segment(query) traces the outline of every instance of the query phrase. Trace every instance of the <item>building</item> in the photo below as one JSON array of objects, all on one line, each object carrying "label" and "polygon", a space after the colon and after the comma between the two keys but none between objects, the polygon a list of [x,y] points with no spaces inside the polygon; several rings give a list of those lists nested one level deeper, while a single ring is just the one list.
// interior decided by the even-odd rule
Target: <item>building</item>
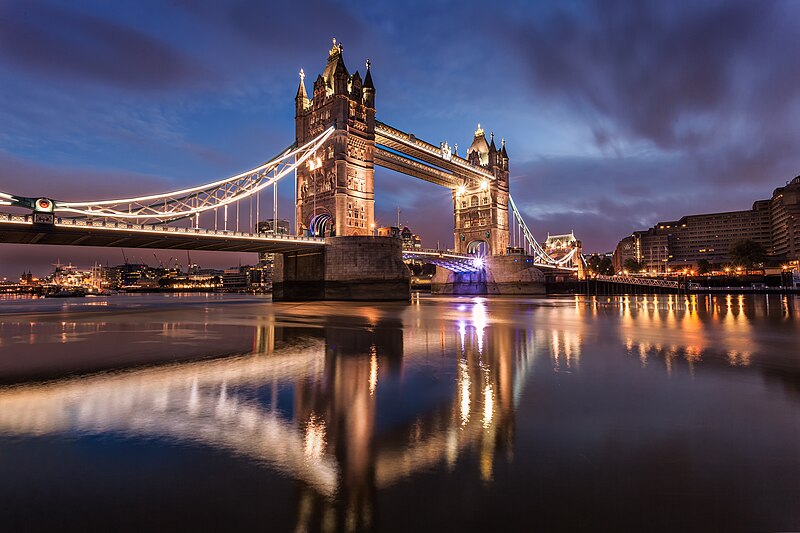
[{"label": "building", "polygon": [[277,222],[273,219],[266,219],[257,223],[256,228],[257,233],[275,234],[282,235],[287,235],[291,234],[290,221],[283,219],[278,219]]},{"label": "building", "polygon": [[619,242],[614,253],[614,267],[617,272],[622,270],[626,259],[634,259],[642,264],[645,270],[651,273],[667,273],[672,271],[697,268],[700,261],[705,260],[713,266],[720,267],[730,261],[730,250],[737,241],[748,239],[763,245],[773,261],[796,261],[800,252],[800,176],[784,186],[774,190],[771,200],[757,200],[749,210],[683,216],[679,220],[660,222],[648,230],[636,231]]},{"label": "building", "polygon": [[400,238],[400,228],[395,226],[386,226],[377,228],[377,235],[383,237]]},{"label": "building", "polygon": [[791,261],[800,259],[800,175],[785,186],[775,189],[770,203],[772,244],[772,255]]},{"label": "building", "polygon": [[344,63],[342,45],[334,40],[324,71],[313,81],[313,92],[310,99],[304,84],[305,73],[300,72],[300,82],[295,100],[296,141],[298,145],[303,145],[330,127],[334,127],[335,131],[316,156],[297,169],[296,223],[298,233],[319,236],[339,236],[372,235],[374,225],[374,166],[373,155],[375,148],[375,92],[368,60],[363,80],[358,70],[351,75]]},{"label": "building", "polygon": [[248,273],[249,267],[237,267],[235,268],[224,269],[222,277],[222,283],[223,289],[232,291],[245,290],[249,287],[249,277]]},{"label": "building", "polygon": [[549,233],[544,245],[544,249],[549,255],[555,259],[560,259],[566,255],[579,244],[574,234],[573,230],[568,234],[550,235]]},{"label": "building", "polygon": [[402,230],[400,233],[400,236],[402,240],[404,249],[414,249],[418,250],[422,248],[421,243],[421,238],[415,234],[406,226]]},{"label": "building", "polygon": [[406,226],[401,229],[395,225],[377,228],[377,236],[397,238],[402,239],[402,248],[409,250],[414,249],[418,250],[422,248],[421,239],[417,234],[415,234]]}]

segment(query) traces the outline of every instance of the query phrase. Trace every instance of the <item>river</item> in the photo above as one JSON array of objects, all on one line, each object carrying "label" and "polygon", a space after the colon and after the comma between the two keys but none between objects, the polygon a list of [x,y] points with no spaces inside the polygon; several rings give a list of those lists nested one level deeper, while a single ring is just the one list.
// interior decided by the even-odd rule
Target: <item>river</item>
[{"label": "river", "polygon": [[272,303],[268,296],[196,295],[139,295],[57,300],[5,299],[0,302],[0,531],[141,531],[145,530],[390,531],[777,531],[800,530],[800,298],[780,295],[493,298],[419,296],[408,303]]}]

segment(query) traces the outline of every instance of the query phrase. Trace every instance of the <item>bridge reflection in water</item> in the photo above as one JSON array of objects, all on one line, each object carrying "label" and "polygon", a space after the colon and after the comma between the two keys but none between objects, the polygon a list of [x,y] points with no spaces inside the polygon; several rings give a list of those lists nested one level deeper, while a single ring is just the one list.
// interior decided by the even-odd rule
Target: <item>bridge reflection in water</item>
[{"label": "bridge reflection in water", "polygon": [[[523,335],[509,327],[491,327],[485,303],[476,298],[441,318],[438,328],[404,329],[400,318],[384,316],[378,308],[363,307],[344,324],[340,316],[329,326],[324,319],[313,327],[272,320],[255,328],[253,354],[12,387],[0,391],[0,436],[36,436],[115,435],[208,446],[262,463],[300,482],[298,524],[326,523],[347,528],[370,526],[376,492],[414,474],[441,466],[452,468],[465,449],[478,450],[481,479],[491,481],[495,456],[500,450],[510,454],[514,430],[514,402],[518,399],[533,358],[533,334]],[[426,390],[424,384],[415,385],[424,369],[409,369],[409,359],[434,359],[434,365],[452,363],[451,353],[459,355],[450,394]],[[393,389],[384,394],[393,403],[398,393],[418,395],[409,401],[424,404],[410,417],[400,416],[388,431],[377,430],[377,412],[384,383]],[[291,390],[294,406],[279,408],[278,393]]]},{"label": "bridge reflection in water", "polygon": [[513,461],[517,411],[524,395],[530,422],[532,402],[555,427],[574,429],[566,420],[588,409],[587,404],[567,396],[546,396],[562,386],[574,392],[604,374],[601,367],[616,359],[593,352],[613,344],[627,367],[681,374],[692,373],[701,361],[712,370],[719,367],[769,371],[751,328],[754,321],[769,319],[776,326],[796,324],[797,316],[792,299],[770,297],[761,301],[747,297],[655,296],[645,297],[559,299],[540,307],[514,300],[446,299],[394,306],[350,305],[335,311],[325,306],[272,307],[271,316],[259,317],[252,328],[253,353],[243,355],[0,389],[0,437],[52,436],[69,438],[98,435],[165,440],[172,443],[211,448],[262,465],[294,481],[294,520],[298,530],[365,530],[377,523],[378,493],[418,474],[468,468],[486,485],[494,483],[499,464]]}]

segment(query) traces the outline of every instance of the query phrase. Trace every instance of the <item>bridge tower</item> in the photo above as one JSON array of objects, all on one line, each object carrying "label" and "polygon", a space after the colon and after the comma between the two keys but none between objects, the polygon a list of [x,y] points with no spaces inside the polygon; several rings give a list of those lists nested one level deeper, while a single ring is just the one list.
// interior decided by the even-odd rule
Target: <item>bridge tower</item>
[{"label": "bridge tower", "polygon": [[307,95],[304,82],[304,72],[300,72],[300,83],[296,97],[296,139],[299,146],[333,125],[335,131],[324,147],[301,168],[297,172],[296,222],[299,234],[306,232],[318,236],[361,236],[372,235],[374,226],[374,169],[373,156],[375,144],[375,90],[372,80],[369,60],[366,65],[366,73],[363,81],[358,71],[350,75],[343,61],[343,46],[334,39],[324,71],[315,79],[311,100]]},{"label": "bridge tower", "polygon": [[483,129],[478,125],[472,143],[467,152],[467,160],[474,165],[482,167],[493,175],[493,179],[468,180],[466,185],[453,191],[455,251],[459,253],[482,253],[486,255],[504,255],[509,244],[509,214],[508,210],[509,184],[508,156],[503,139],[500,150],[495,147],[494,134],[491,134],[491,141],[487,142]]}]

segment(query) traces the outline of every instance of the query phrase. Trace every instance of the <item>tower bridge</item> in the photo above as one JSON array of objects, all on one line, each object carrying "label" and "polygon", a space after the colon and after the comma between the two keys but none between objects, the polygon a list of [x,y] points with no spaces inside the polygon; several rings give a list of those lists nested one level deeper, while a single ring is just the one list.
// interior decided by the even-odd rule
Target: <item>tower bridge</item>
[{"label": "tower bridge", "polygon": [[[334,41],[323,70],[315,79],[308,94],[302,69],[295,99],[295,142],[272,159],[248,171],[210,183],[167,193],[111,200],[61,201],[46,197],[23,197],[0,191],[0,208],[7,205],[11,212],[0,213],[0,243],[159,248],[225,251],[255,251],[276,253],[274,292],[275,299],[406,299],[409,295],[409,273],[402,259],[429,261],[439,266],[433,288],[443,292],[528,294],[544,292],[542,269],[567,273],[581,272],[583,264],[579,240],[571,251],[554,258],[536,241],[513,200],[509,188],[509,158],[504,139],[497,148],[493,133],[488,140],[479,124],[464,158],[446,144],[436,145],[417,138],[414,134],[376,120],[376,93],[369,60],[363,78],[357,69],[352,75],[345,66],[342,45]],[[386,168],[451,189],[454,243],[451,251],[403,251],[397,239],[374,236],[374,166]],[[294,236],[254,232],[271,196],[272,218],[278,220],[278,185],[287,176],[295,177]]]}]

